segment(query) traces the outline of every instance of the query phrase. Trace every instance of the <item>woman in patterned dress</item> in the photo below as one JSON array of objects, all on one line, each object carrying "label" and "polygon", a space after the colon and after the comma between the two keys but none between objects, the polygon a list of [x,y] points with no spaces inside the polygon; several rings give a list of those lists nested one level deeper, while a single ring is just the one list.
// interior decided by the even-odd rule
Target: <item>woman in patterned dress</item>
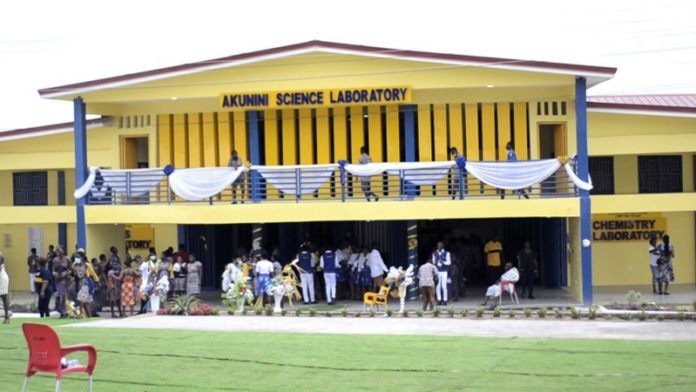
[{"label": "woman in patterned dress", "polygon": [[128,258],[125,262],[126,268],[121,271],[119,275],[115,276],[116,279],[120,280],[121,284],[121,305],[124,307],[130,307],[130,316],[134,315],[134,309],[136,301],[135,286],[136,280],[141,276],[140,272],[132,267],[132,261]]},{"label": "woman in patterned dress", "polygon": [[200,294],[200,288],[202,280],[202,275],[203,271],[201,262],[196,260],[195,256],[191,254],[189,257],[189,262],[187,266],[186,285],[186,291],[187,295],[196,295]]},{"label": "woman in patterned dress", "polygon": [[187,273],[187,269],[186,260],[183,260],[182,256],[176,256],[176,260],[173,266],[174,280],[174,286],[173,290],[175,295],[183,295],[186,291]]}]

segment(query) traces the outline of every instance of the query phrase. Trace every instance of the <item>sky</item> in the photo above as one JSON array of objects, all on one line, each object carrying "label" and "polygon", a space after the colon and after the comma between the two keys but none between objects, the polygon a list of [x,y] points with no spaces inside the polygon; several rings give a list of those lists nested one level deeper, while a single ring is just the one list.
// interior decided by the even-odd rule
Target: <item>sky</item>
[{"label": "sky", "polygon": [[588,95],[622,94],[696,93],[696,0],[647,1],[643,0],[524,1],[352,0],[347,2],[296,0],[291,1],[133,0],[110,1],[80,0],[46,1],[5,1],[0,8],[0,131],[68,121],[72,121],[72,103],[42,99],[37,94],[38,89],[225,56],[316,39],[391,48],[618,67],[615,78],[590,89]]}]

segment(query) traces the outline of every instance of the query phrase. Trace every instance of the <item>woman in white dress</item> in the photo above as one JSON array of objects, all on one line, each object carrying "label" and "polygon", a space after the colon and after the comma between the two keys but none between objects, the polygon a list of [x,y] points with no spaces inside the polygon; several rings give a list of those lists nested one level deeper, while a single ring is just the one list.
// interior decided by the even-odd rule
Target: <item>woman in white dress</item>
[{"label": "woman in white dress", "polygon": [[3,324],[9,324],[9,302],[8,298],[9,290],[9,277],[5,270],[5,261],[3,256],[0,251],[0,297],[2,300],[4,312],[4,319]]}]

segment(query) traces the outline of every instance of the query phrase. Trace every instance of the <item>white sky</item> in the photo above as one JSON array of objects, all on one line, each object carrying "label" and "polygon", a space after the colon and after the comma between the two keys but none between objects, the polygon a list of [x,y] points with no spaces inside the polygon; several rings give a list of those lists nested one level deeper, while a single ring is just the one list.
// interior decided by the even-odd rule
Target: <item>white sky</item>
[{"label": "white sky", "polygon": [[614,79],[590,90],[589,95],[645,93],[696,93],[696,0],[644,0],[524,1],[519,0],[475,1],[399,1],[357,0],[337,2],[325,1],[221,1],[199,0],[43,1],[5,1],[0,8],[0,131],[73,120],[71,103],[39,99],[37,89],[207,59],[316,39],[382,47],[619,67]]}]

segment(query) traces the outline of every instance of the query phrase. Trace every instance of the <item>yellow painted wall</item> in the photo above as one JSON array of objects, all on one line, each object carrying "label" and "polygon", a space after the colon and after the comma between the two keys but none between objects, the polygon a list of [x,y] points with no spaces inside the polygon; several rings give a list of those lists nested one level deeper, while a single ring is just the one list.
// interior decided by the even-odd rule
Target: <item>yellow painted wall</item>
[{"label": "yellow painted wall", "polygon": [[591,156],[635,154],[649,154],[694,152],[696,148],[696,118],[690,118],[608,113],[588,112],[588,118],[589,152]]},{"label": "yellow painted wall", "polygon": [[41,256],[45,256],[49,244],[57,245],[58,241],[58,224],[0,224],[0,248],[5,258],[7,268],[7,272],[10,278],[10,291],[29,291],[28,271],[26,263],[29,252],[28,231],[30,227],[34,227],[43,229],[43,249],[37,249],[37,253]]},{"label": "yellow painted wall", "polygon": [[117,249],[119,254],[122,258],[125,256],[125,232],[124,225],[120,224],[89,224],[86,231],[87,239],[87,244],[86,251],[89,258],[98,257],[99,254],[103,253],[108,256],[110,247],[114,245]]},{"label": "yellow painted wall", "polygon": [[155,246],[159,255],[163,251],[170,246],[177,250],[178,242],[178,233],[176,224],[154,224],[150,226],[154,229],[155,235]]},{"label": "yellow painted wall", "polygon": [[582,276],[581,247],[580,224],[579,218],[570,218],[567,220],[568,238],[568,260],[569,264],[568,273],[568,287],[574,298],[578,301],[582,302],[583,291],[582,286]]},{"label": "yellow painted wall", "polygon": [[[647,249],[648,245],[647,241],[639,242],[593,242],[593,282],[595,286],[616,285],[649,285],[651,281]],[[694,212],[669,212],[662,215],[667,219],[668,233],[675,248],[674,266],[676,279],[675,283],[682,284],[691,284],[696,283],[696,257],[694,241]]]}]

